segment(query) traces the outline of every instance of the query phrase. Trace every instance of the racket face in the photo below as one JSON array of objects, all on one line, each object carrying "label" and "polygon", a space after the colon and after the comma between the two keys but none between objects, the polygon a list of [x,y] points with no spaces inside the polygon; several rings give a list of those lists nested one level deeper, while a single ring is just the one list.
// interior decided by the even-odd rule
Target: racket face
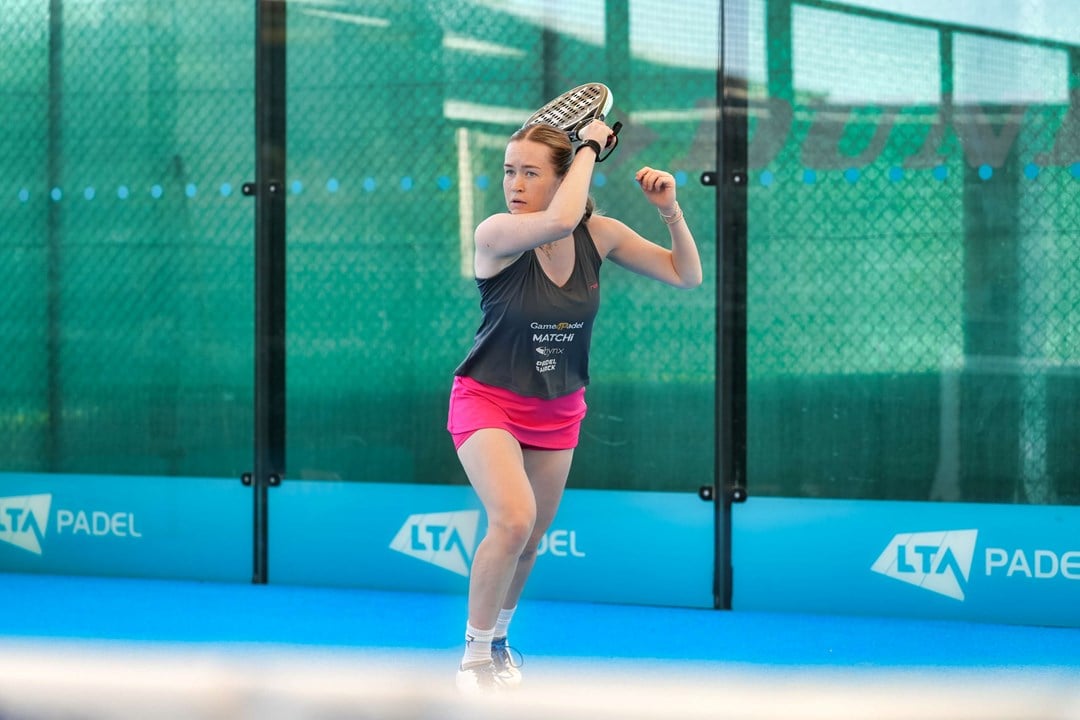
[{"label": "racket face", "polygon": [[601,83],[588,83],[574,88],[553,99],[538,110],[524,123],[523,127],[539,123],[548,124],[567,132],[571,140],[577,141],[577,130],[593,119],[603,119],[612,107],[613,98],[609,89]]}]

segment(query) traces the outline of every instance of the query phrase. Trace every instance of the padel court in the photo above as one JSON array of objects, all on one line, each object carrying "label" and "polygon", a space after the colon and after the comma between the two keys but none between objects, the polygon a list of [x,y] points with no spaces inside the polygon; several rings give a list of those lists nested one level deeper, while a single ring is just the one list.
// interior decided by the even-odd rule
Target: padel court
[{"label": "padel court", "polygon": [[[748,718],[1004,718],[1080,720],[1080,346],[1080,35],[1080,10],[1073,0],[954,0],[575,0],[305,1],[5,0],[0,29],[0,719],[16,718]],[[632,179],[643,165],[670,171],[706,270],[703,285],[685,293],[607,265],[590,364],[589,408],[566,493],[510,633],[524,659],[522,691],[484,706],[453,694],[470,563],[486,522],[444,431],[450,378],[478,327],[472,232],[482,219],[506,208],[499,178],[507,139],[537,107],[569,88],[594,81],[610,87],[620,143],[594,172],[590,191],[600,210],[665,243],[667,230]]]}]

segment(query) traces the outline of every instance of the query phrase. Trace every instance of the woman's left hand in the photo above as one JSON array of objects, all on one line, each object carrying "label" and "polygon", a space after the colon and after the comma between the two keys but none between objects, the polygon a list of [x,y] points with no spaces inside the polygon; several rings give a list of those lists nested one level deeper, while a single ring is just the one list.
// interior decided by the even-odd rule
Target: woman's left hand
[{"label": "woman's left hand", "polygon": [[635,178],[649,202],[662,211],[669,211],[674,207],[676,200],[675,180],[671,174],[666,172],[647,167],[643,167],[635,173]]}]

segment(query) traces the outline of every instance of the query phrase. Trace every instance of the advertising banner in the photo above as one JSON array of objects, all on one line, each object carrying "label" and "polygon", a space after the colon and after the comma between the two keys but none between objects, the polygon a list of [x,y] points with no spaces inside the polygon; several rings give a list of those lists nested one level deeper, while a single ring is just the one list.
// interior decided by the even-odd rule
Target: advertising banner
[{"label": "advertising banner", "polygon": [[[271,492],[269,549],[271,582],[354,586],[397,590],[466,593],[473,554],[486,529],[485,515],[471,488],[465,486],[289,481]],[[556,519],[540,543],[538,561],[525,592],[531,598],[704,607],[712,607],[713,535],[712,506],[692,494],[583,490],[567,490]]]},{"label": "advertising banner", "polygon": [[890,615],[1039,625],[1080,626],[1080,507],[763,498],[754,498],[733,507],[733,607],[739,609]]},{"label": "advertising banner", "polygon": [[[767,498],[752,498],[732,509],[734,609],[885,615],[1080,627],[1080,507]],[[0,572],[20,572],[250,582],[252,563],[252,494],[235,479],[64,475],[0,473]],[[270,491],[270,582],[465,594],[474,552],[486,529],[486,518],[472,490],[465,486],[289,481]],[[698,607],[712,607],[713,507],[692,494],[570,489],[539,549],[540,558],[525,594],[531,598]]]},{"label": "advertising banner", "polygon": [[0,572],[190,579],[250,582],[252,572],[252,492],[237,479],[228,480],[201,478],[34,474],[0,473]]}]

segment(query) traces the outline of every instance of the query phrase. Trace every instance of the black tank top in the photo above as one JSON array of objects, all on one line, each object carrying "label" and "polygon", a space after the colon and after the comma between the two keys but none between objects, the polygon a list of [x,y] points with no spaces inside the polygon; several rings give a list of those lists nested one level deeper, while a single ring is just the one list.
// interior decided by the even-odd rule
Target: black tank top
[{"label": "black tank top", "polygon": [[586,227],[583,222],[574,230],[575,258],[574,268],[566,284],[560,288],[545,273],[533,250],[527,251],[512,264],[492,277],[476,280],[481,296],[482,321],[469,354],[455,371],[455,375],[467,376],[486,384],[510,390],[520,395],[548,399],[570,394],[589,383],[588,363],[592,326],[600,305],[599,271],[602,260]]}]

